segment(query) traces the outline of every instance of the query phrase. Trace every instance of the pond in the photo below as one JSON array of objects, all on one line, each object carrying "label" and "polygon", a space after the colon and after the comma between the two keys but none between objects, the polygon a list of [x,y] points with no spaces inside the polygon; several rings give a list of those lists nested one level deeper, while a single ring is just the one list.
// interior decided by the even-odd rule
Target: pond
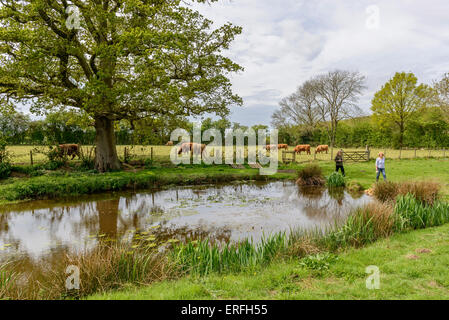
[{"label": "pond", "polygon": [[67,201],[36,201],[0,208],[0,262],[7,259],[20,260],[26,265],[44,261],[54,261],[64,254],[82,250],[87,250],[105,241],[117,241],[130,240],[142,233],[146,235],[150,233],[162,243],[169,240],[185,241],[208,237],[213,241],[237,241],[251,238],[256,242],[265,236],[282,231],[288,232],[298,228],[305,230],[325,229],[346,218],[351,210],[370,201],[369,197],[362,194],[354,196],[343,190],[311,189],[302,189],[292,182],[253,183],[187,187],[164,190],[133,193],[118,193],[85,197]]}]

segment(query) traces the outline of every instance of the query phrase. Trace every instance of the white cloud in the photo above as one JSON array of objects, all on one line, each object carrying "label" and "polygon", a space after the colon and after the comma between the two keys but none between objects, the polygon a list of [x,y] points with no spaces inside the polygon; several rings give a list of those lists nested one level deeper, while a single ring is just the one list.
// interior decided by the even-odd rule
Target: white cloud
[{"label": "white cloud", "polygon": [[[413,71],[421,82],[429,83],[449,70],[449,24],[446,16],[449,11],[449,2],[444,0],[433,0],[426,2],[418,0],[372,1],[348,0],[319,0],[311,1],[289,0],[272,1],[266,0],[244,0],[232,1],[224,0],[217,4],[197,6],[201,12],[219,25],[229,21],[243,27],[243,34],[239,36],[227,54],[245,68],[244,72],[232,77],[235,91],[244,98],[246,110],[234,109],[231,120],[246,124],[269,123],[271,114],[276,108],[279,100],[290,93],[301,83],[314,75],[334,69],[358,70],[367,76],[368,89],[359,103],[365,111],[369,113],[370,101],[375,91],[397,71]],[[379,29],[370,29],[366,27],[367,16],[366,7],[376,5],[380,11],[380,20]]]}]

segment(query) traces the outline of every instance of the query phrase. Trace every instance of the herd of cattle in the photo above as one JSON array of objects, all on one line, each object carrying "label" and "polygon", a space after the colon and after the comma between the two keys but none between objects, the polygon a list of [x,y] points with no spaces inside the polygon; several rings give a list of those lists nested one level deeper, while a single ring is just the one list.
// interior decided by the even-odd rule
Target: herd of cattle
[{"label": "herd of cattle", "polygon": [[[311,145],[297,145],[294,149],[294,153],[300,154],[303,152],[308,153],[306,154],[311,155],[311,149],[312,149]],[[284,149],[288,151],[289,147],[285,144],[280,144],[278,145],[268,145],[266,146],[266,150],[279,150]],[[329,146],[327,145],[319,145],[315,150],[315,154],[322,153],[326,152],[326,155],[329,151]]]},{"label": "herd of cattle", "polygon": [[[62,144],[58,146],[58,152],[61,157],[65,155],[67,156],[71,156],[73,160],[76,156],[80,157],[80,145],[76,144]],[[196,154],[202,154],[206,148],[206,144],[188,143],[184,143],[178,150],[178,154],[194,152],[192,153]],[[294,153],[301,154],[303,151],[309,155],[311,154],[311,145],[299,145],[294,148]],[[268,151],[273,150],[289,150],[289,146],[286,144],[280,144],[276,145],[268,145],[264,148]],[[326,152],[327,155],[330,146],[326,145],[319,145],[315,150],[315,154],[322,153]],[[168,146],[172,146],[175,144],[171,141],[166,144]]]},{"label": "herd of cattle", "polygon": [[[195,154],[201,154],[206,148],[206,144],[187,143],[183,143],[178,150],[178,154],[180,155],[184,153],[188,153],[192,152]],[[300,154],[303,152],[308,153],[306,154],[311,155],[311,151],[312,147],[309,145],[299,145],[294,148],[294,153]],[[273,150],[284,150],[288,151],[290,147],[286,144],[279,144],[277,145],[268,145],[264,148],[268,151]],[[315,150],[315,154],[324,153],[328,154],[329,150],[329,145],[319,145]],[[169,146],[173,146],[174,144],[171,140],[165,145]]]}]

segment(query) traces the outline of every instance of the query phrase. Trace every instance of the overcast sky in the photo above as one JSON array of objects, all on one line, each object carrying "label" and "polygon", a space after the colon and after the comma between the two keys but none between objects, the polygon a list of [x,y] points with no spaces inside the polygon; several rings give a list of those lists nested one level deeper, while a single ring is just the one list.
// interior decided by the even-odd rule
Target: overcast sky
[{"label": "overcast sky", "polygon": [[[360,107],[368,114],[373,94],[398,71],[415,72],[420,82],[430,83],[449,71],[449,0],[390,0],[372,1],[350,0],[223,0],[212,5],[201,5],[197,6],[204,15],[219,24],[230,22],[243,27],[243,32],[236,40],[227,55],[244,67],[245,71],[232,77],[234,89],[244,100],[244,108],[233,108],[231,121],[247,125],[270,123],[271,114],[278,108],[278,103],[281,98],[293,92],[297,86],[312,76],[336,69],[343,69],[360,72],[366,76],[368,88],[360,101]],[[378,11],[379,19],[375,19]]]}]

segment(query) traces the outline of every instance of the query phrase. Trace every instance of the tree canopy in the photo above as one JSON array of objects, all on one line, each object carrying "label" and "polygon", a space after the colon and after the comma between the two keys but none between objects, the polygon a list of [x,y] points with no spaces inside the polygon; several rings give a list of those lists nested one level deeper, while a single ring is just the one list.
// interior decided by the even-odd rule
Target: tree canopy
[{"label": "tree canopy", "polygon": [[232,92],[228,73],[241,71],[241,67],[222,54],[241,31],[240,27],[226,24],[216,29],[212,29],[212,21],[206,19],[180,0],[2,0],[0,10],[0,98],[30,103],[32,112],[41,112],[58,108],[74,108],[88,115],[94,120],[97,147],[96,166],[100,171],[120,168],[116,152],[114,133],[114,121],[126,119],[132,122],[139,119],[164,116],[173,118],[212,113],[225,117],[229,112],[229,106],[242,104],[242,99]]},{"label": "tree canopy", "polygon": [[416,113],[418,111],[426,107],[431,99],[434,91],[428,86],[424,84],[418,85],[418,78],[412,73],[408,73],[402,72],[396,73],[394,77],[385,84],[375,95],[372,101],[372,110],[375,116],[379,121],[387,123],[394,123],[399,128],[399,142],[401,147],[403,146],[404,134],[407,124]]}]

